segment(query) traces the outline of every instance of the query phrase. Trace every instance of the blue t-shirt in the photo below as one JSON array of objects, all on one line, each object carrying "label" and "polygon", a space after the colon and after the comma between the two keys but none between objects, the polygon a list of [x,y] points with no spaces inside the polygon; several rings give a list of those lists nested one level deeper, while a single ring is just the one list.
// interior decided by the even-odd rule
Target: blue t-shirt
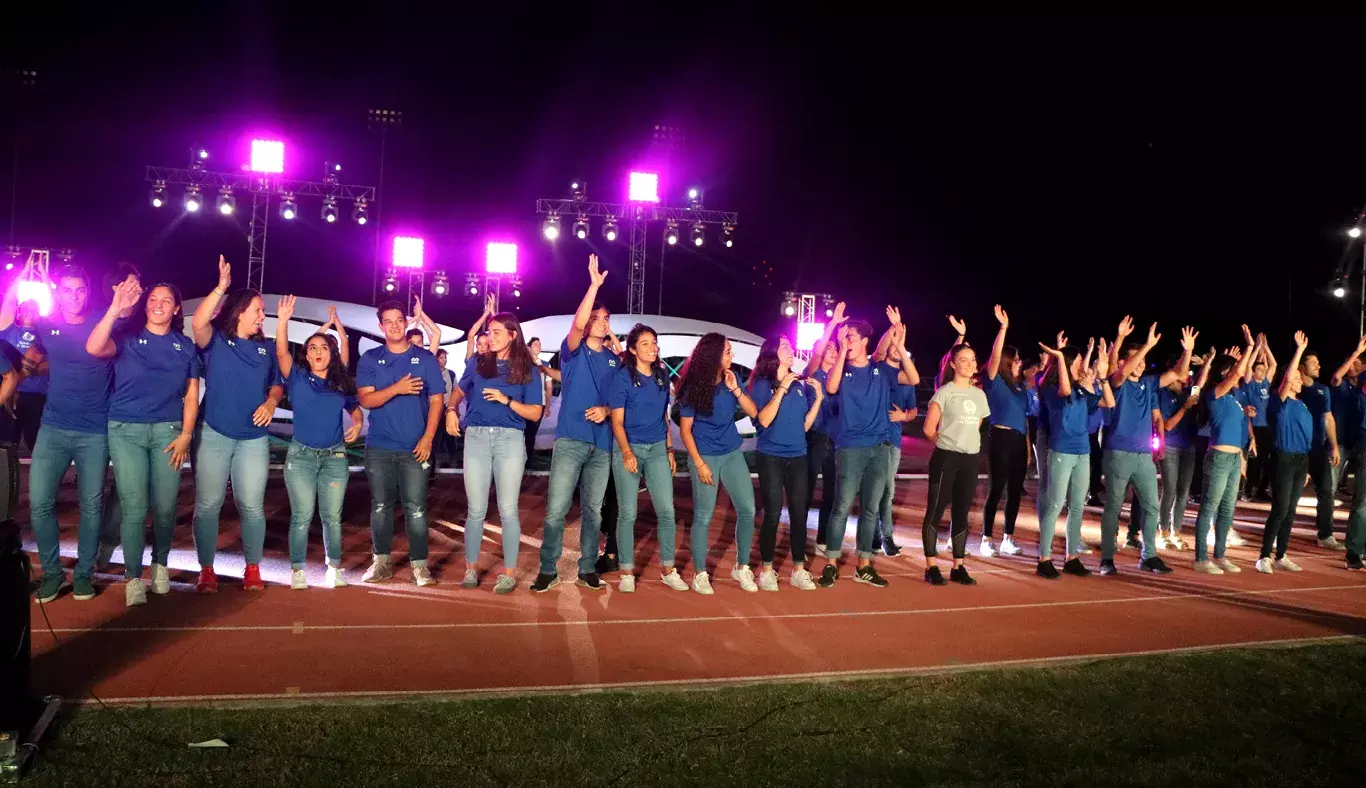
[{"label": "blue t-shirt", "polygon": [[1272,396],[1269,403],[1275,425],[1275,448],[1277,452],[1300,454],[1308,454],[1312,445],[1313,418],[1304,402],[1296,398],[1288,397],[1282,401],[1279,396]]},{"label": "blue t-shirt", "polygon": [[400,353],[393,353],[384,345],[365,351],[359,360],[356,379],[358,389],[372,387],[376,390],[387,388],[409,374],[422,380],[423,388],[419,393],[394,396],[383,405],[369,411],[369,427],[366,445],[389,451],[413,451],[425,433],[431,396],[445,396],[445,381],[434,355],[426,349],[410,346]]},{"label": "blue t-shirt", "polygon": [[[811,431],[823,434],[834,439],[838,425],[838,404],[837,397],[827,395],[822,400],[821,406],[811,427]],[[829,373],[822,369],[818,369],[809,376],[818,382],[824,392]]]},{"label": "blue t-shirt", "polygon": [[[891,393],[891,404],[903,410],[909,410],[919,407],[914,386],[898,384]],[[895,447],[900,447],[903,434],[904,422],[891,422],[889,417],[888,424],[888,439]]]},{"label": "blue t-shirt", "polygon": [[886,443],[889,430],[889,413],[893,390],[898,384],[899,369],[888,364],[870,361],[866,366],[856,367],[846,363],[838,392],[833,398],[838,400],[837,435],[834,436],[837,449],[869,447]]},{"label": "blue t-shirt", "polygon": [[229,336],[215,329],[209,344],[201,352],[204,365],[205,393],[203,409],[205,423],[218,433],[235,440],[248,440],[267,436],[269,427],[257,427],[252,423],[254,412],[265,401],[270,387],[283,384],[272,343]]},{"label": "blue t-shirt", "polygon": [[1040,400],[1037,389],[1027,389],[1027,416],[1032,417],[1038,417],[1040,414]]},{"label": "blue t-shirt", "polygon": [[1356,446],[1359,421],[1362,417],[1362,410],[1355,386],[1350,380],[1345,378],[1338,386],[1331,389],[1331,410],[1334,416],[1339,448],[1349,450]]},{"label": "blue t-shirt", "polygon": [[181,333],[172,331],[163,336],[143,328],[139,333],[118,340],[114,368],[114,388],[109,408],[109,420],[132,423],[162,423],[182,421],[185,396],[189,379],[198,378],[199,366],[197,350],[193,340]]},{"label": "blue t-shirt", "polygon": [[636,374],[633,381],[630,368],[623,366],[613,375],[608,392],[608,405],[612,410],[623,409],[624,413],[623,425],[629,444],[652,444],[665,440],[667,433],[666,421],[669,398],[668,381],[661,382],[651,375]]},{"label": "blue t-shirt", "polygon": [[1210,396],[1205,397],[1205,403],[1209,419],[1211,446],[1229,446],[1242,447],[1245,443],[1247,429],[1246,418],[1236,387],[1223,397],[1214,397],[1214,387],[1210,387]]},{"label": "blue t-shirt", "polygon": [[1152,412],[1158,410],[1157,395],[1160,380],[1158,375],[1146,375],[1137,380],[1125,379],[1113,393],[1116,403],[1105,437],[1105,449],[1146,454],[1151,452],[1153,435]]},{"label": "blue t-shirt", "polygon": [[1101,395],[1088,393],[1079,386],[1074,385],[1070,396],[1064,399],[1055,385],[1048,385],[1043,390],[1041,397],[1044,412],[1047,418],[1050,451],[1075,455],[1090,454],[1089,434],[1087,430],[1088,417],[1098,412]]},{"label": "blue t-shirt", "polygon": [[[777,413],[768,427],[761,427],[757,417],[753,420],[756,426],[757,435],[756,448],[759,453],[773,457],[792,458],[804,456],[807,452],[805,433],[805,417],[810,405],[809,397],[814,396],[806,382],[799,380],[791,384],[780,405]],[[750,387],[750,397],[761,412],[771,401],[775,392],[775,387],[769,378],[756,378]],[[694,427],[694,440],[698,437],[696,421]]]},{"label": "blue t-shirt", "polygon": [[461,378],[457,385],[464,392],[468,407],[464,420],[464,426],[501,427],[524,430],[527,422],[508,405],[485,399],[482,391],[489,389],[500,391],[513,400],[530,405],[544,405],[544,387],[539,369],[533,366],[527,381],[517,384],[509,383],[509,361],[500,359],[496,361],[496,376],[487,379],[478,372],[479,354],[469,358]]},{"label": "blue t-shirt", "polygon": [[612,377],[621,364],[618,357],[605,347],[597,351],[592,350],[586,341],[581,342],[576,350],[570,351],[567,340],[562,343],[560,352],[561,380],[560,406],[555,438],[567,438],[592,444],[603,451],[610,451],[612,443],[610,417],[599,424],[588,421],[583,414],[590,408],[608,405],[607,396]]},{"label": "blue t-shirt", "polygon": [[739,449],[742,442],[735,423],[735,414],[738,403],[737,397],[730,392],[723,381],[714,385],[712,400],[713,406],[711,415],[701,415],[690,405],[682,403],[680,409],[680,417],[693,418],[692,435],[698,451],[701,455],[714,456],[723,455]]},{"label": "blue t-shirt", "polygon": [[[0,334],[0,340],[7,342],[16,350],[20,359],[37,338],[35,332],[38,328],[25,328],[14,322],[10,327]],[[17,390],[23,393],[37,393],[44,394],[48,391],[49,379],[48,374],[25,377],[20,383]],[[15,368],[19,368],[16,363]]]},{"label": "blue t-shirt", "polygon": [[102,359],[90,355],[85,348],[88,337],[99,320],[90,315],[83,323],[70,324],[59,318],[42,318],[35,324],[35,341],[49,362],[49,388],[41,423],[60,429],[92,434],[107,434],[108,407],[111,394],[114,362],[112,358]]},{"label": "blue t-shirt", "polygon": [[1326,440],[1326,425],[1325,414],[1330,413],[1332,405],[1332,398],[1329,388],[1321,382],[1316,382],[1311,385],[1306,386],[1301,390],[1300,398],[1309,410],[1313,419],[1312,448],[1317,449],[1322,448]]},{"label": "blue t-shirt", "polygon": [[1013,387],[1008,384],[1002,375],[998,374],[995,378],[987,377],[983,378],[983,387],[990,410],[990,422],[992,426],[1003,426],[1024,434],[1028,432],[1027,419],[1030,404],[1029,391],[1023,382],[1019,382]]},{"label": "blue t-shirt", "polygon": [[[1198,427],[1195,411],[1186,411],[1179,423],[1172,429],[1165,433],[1165,444],[1168,449],[1180,450],[1194,447]],[[1164,387],[1159,390],[1157,398],[1159,410],[1165,420],[1176,414],[1190,395],[1189,389],[1185,389],[1181,392],[1174,392]]]},{"label": "blue t-shirt", "polygon": [[353,411],[360,406],[357,397],[345,394],[333,387],[304,365],[294,363],[285,383],[293,414],[294,440],[312,449],[331,449],[343,443],[344,435],[343,414]]},{"label": "blue t-shirt", "polygon": [[1270,385],[1269,381],[1258,382],[1254,380],[1243,385],[1244,392],[1247,404],[1256,409],[1256,414],[1252,420],[1252,427],[1269,427],[1268,414],[1268,408],[1270,396]]}]

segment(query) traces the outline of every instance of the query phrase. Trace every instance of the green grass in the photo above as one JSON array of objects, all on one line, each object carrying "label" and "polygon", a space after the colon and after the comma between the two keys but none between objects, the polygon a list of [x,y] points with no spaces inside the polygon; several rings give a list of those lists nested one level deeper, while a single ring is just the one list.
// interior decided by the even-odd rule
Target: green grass
[{"label": "green grass", "polygon": [[[1235,650],[1182,656],[1105,661],[1087,665],[875,681],[751,686],[717,690],[625,693],[375,705],[343,704],[238,709],[177,708],[79,711],[65,721],[26,783],[33,786],[338,786],[709,786],[910,786],[929,785],[1228,786],[1361,785],[1366,747],[1366,643],[1302,648]],[[186,744],[216,737],[229,741],[231,749],[191,750]],[[518,655],[532,671],[534,654]],[[410,669],[430,657],[413,655]]]}]

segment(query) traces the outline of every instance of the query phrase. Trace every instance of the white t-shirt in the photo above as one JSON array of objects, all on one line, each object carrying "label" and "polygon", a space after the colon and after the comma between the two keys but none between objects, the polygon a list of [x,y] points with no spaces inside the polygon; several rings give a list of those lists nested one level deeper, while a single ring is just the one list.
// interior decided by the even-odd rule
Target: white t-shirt
[{"label": "white t-shirt", "polygon": [[968,454],[978,454],[981,449],[981,421],[990,415],[990,409],[984,392],[976,386],[961,386],[950,383],[937,389],[930,401],[940,407],[941,417],[936,448]]}]

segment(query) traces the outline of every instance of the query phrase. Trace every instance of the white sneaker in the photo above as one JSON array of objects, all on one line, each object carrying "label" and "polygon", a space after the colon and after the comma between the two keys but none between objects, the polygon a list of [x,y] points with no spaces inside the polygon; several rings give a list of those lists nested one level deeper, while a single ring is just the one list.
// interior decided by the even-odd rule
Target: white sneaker
[{"label": "white sneaker", "polygon": [[1246,541],[1238,534],[1236,530],[1230,529],[1226,537],[1226,545],[1233,547],[1242,547],[1247,545]]},{"label": "white sneaker", "polygon": [[766,568],[760,574],[758,580],[758,588],[763,591],[775,592],[779,590],[778,578],[775,571],[771,568]]},{"label": "white sneaker", "polygon": [[1320,547],[1336,551],[1340,551],[1345,550],[1345,545],[1337,540],[1333,534],[1328,537],[1318,539],[1317,542]]},{"label": "white sneaker", "polygon": [[[1094,547],[1084,541],[1081,541],[1078,552],[1079,555],[1090,555],[1094,553]],[[1121,542],[1117,544],[1117,549],[1122,550],[1123,548],[1123,543]]]},{"label": "white sneaker", "polygon": [[676,591],[681,591],[685,592],[689,590],[688,584],[682,580],[680,573],[675,569],[674,570],[662,575],[660,579],[665,585]]},{"label": "white sneaker", "polygon": [[384,556],[374,555],[372,564],[366,571],[362,578],[362,582],[369,583],[375,583],[392,578],[393,573],[388,556]]},{"label": "white sneaker", "polygon": [[703,595],[712,595],[714,592],[709,581],[708,573],[704,572],[696,572],[692,581],[691,587],[694,592]]},{"label": "white sneaker", "polygon": [[1237,573],[1241,572],[1241,568],[1229,559],[1225,557],[1221,559],[1216,559],[1215,563],[1227,573]]},{"label": "white sneaker", "polygon": [[1197,572],[1213,575],[1220,575],[1224,574],[1224,570],[1210,561],[1198,561],[1194,562],[1193,568]]},{"label": "white sneaker", "polygon": [[816,555],[824,556],[826,552],[826,544],[817,543],[815,550]]},{"label": "white sneaker", "polygon": [[997,557],[998,553],[989,539],[983,538],[978,551],[980,557],[985,558],[992,558]]},{"label": "white sneaker", "polygon": [[1156,548],[1159,550],[1164,550],[1171,549],[1170,543],[1165,535],[1159,534],[1156,539]]},{"label": "white sneaker", "polygon": [[623,593],[633,593],[636,589],[636,579],[634,575],[628,572],[622,575],[619,582],[618,590]]},{"label": "white sneaker", "polygon": [[1177,532],[1174,531],[1169,533],[1168,537],[1168,543],[1171,549],[1179,551],[1182,551],[1190,549],[1188,545]]},{"label": "white sneaker", "polygon": [[125,594],[126,606],[129,607],[144,605],[147,601],[146,590],[143,582],[139,579],[131,579],[126,581],[125,586]]},{"label": "white sneaker", "polygon": [[[515,590],[517,583],[517,579],[513,576],[505,573],[500,575],[495,584],[494,591],[497,594],[508,594]],[[431,581],[429,574],[427,582]]]},{"label": "white sneaker", "polygon": [[1280,569],[1291,572],[1298,572],[1302,571],[1301,567],[1292,561],[1288,557],[1284,557],[1275,561],[1275,566]]},{"label": "white sneaker", "polygon": [[324,586],[332,588],[342,588],[348,586],[339,567],[328,565],[324,580]]},{"label": "white sneaker", "polygon": [[169,593],[170,589],[170,584],[168,570],[164,565],[154,563],[150,565],[151,585],[150,589],[153,594],[163,595]]},{"label": "white sneaker", "polygon": [[[759,588],[755,581],[754,575],[751,568],[747,565],[742,565],[734,570],[732,576],[739,584],[744,591],[749,592],[758,592]],[[774,586],[776,591],[776,577],[775,579]]]},{"label": "white sneaker", "polygon": [[1001,545],[999,550],[1000,554],[1009,555],[1018,555],[1023,552],[1010,535],[1007,535],[1002,537]]},{"label": "white sneaker", "polygon": [[412,579],[415,584],[420,587],[432,585],[436,583],[429,570],[425,564],[412,566]]},{"label": "white sneaker", "polygon": [[462,588],[471,589],[477,588],[479,584],[479,579],[477,570],[473,567],[466,568],[461,584]]},{"label": "white sneaker", "polygon": [[291,590],[306,590],[308,586],[306,574],[303,569],[293,569],[291,577]]},{"label": "white sneaker", "polygon": [[816,590],[817,587],[810,573],[804,569],[794,570],[790,577],[790,584],[797,589],[807,591]]},{"label": "white sneaker", "polygon": [[1259,558],[1254,565],[1257,572],[1268,574],[1274,574],[1274,570],[1272,560],[1269,558]]}]

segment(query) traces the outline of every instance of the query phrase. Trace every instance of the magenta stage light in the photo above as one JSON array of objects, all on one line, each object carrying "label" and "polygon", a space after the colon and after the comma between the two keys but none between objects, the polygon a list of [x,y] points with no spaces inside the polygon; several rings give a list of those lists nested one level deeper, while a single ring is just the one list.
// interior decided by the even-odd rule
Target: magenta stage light
[{"label": "magenta stage light", "polygon": [[486,261],[486,273],[505,274],[515,274],[517,270],[517,245],[512,243],[492,242],[487,244]]},{"label": "magenta stage light", "polygon": [[800,351],[808,351],[812,349],[815,343],[821,339],[824,333],[825,327],[825,323],[799,323],[797,329],[797,349]]},{"label": "magenta stage light", "polygon": [[270,174],[278,174],[283,173],[284,155],[284,142],[254,139],[251,143],[251,157],[250,170],[257,173]]},{"label": "magenta stage light", "polygon": [[1160,436],[1154,435],[1151,440],[1151,447],[1153,451],[1157,451],[1161,449],[1162,443]]},{"label": "magenta stage light", "polygon": [[40,281],[24,279],[19,281],[16,290],[16,304],[22,304],[27,301],[33,301],[37,306],[40,315],[45,316],[51,314],[53,303],[52,288]]},{"label": "magenta stage light", "polygon": [[396,268],[422,268],[424,264],[424,240],[420,238],[398,236],[394,238],[392,264]]},{"label": "magenta stage light", "polygon": [[655,173],[630,172],[628,183],[628,200],[632,202],[660,202],[659,191],[659,176]]}]

